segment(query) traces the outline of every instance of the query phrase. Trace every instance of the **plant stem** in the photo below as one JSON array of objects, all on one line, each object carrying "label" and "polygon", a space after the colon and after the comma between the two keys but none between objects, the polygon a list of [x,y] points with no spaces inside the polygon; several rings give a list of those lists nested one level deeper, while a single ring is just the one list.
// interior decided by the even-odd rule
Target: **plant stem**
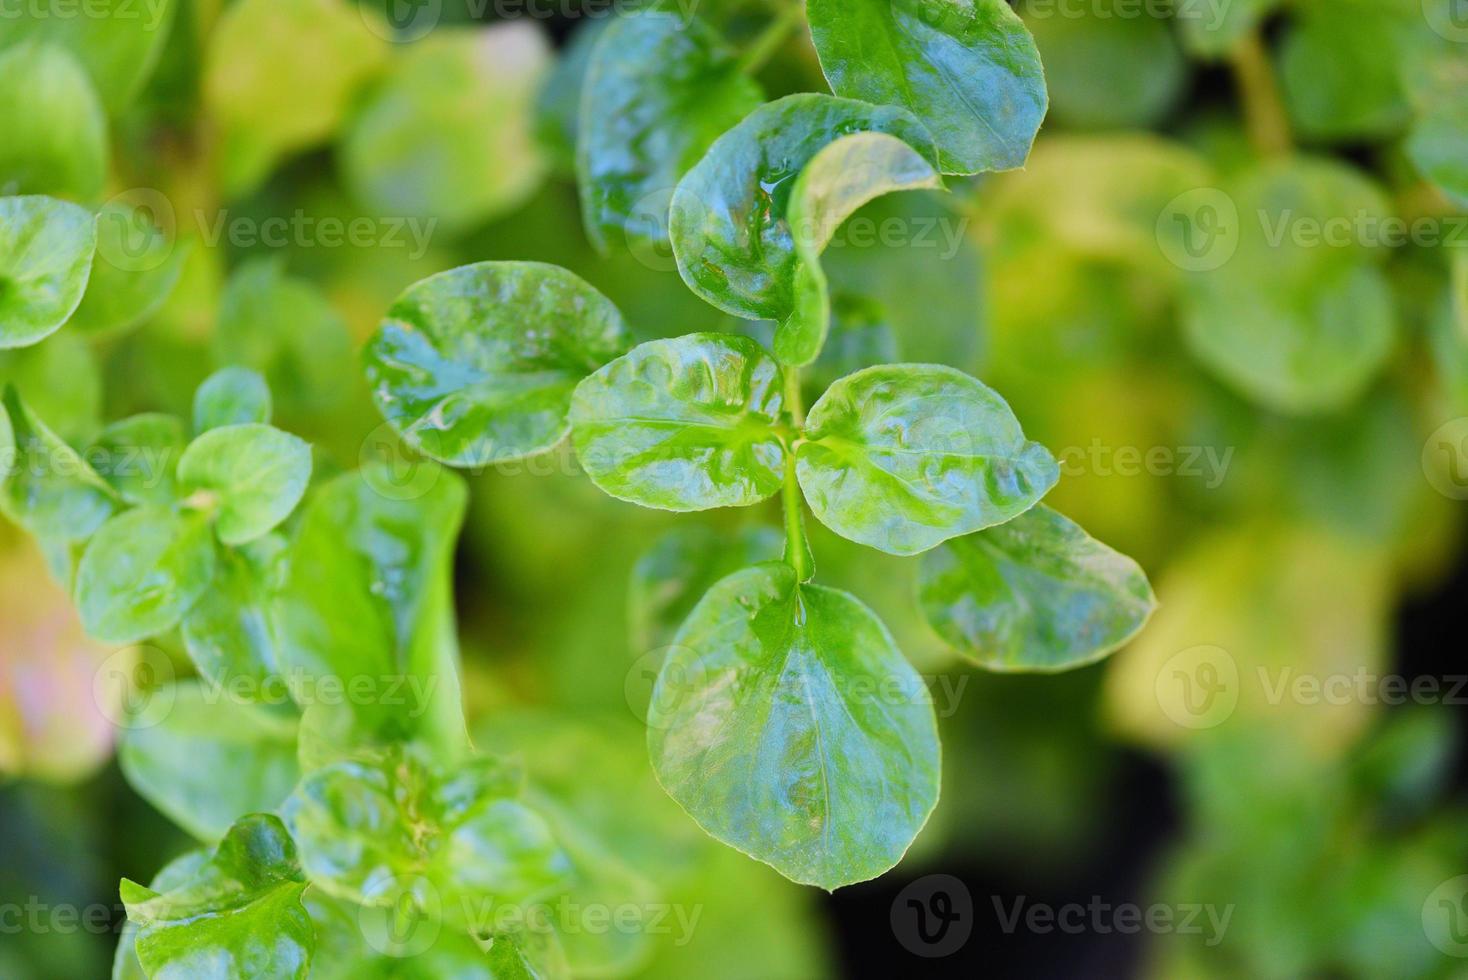
[{"label": "plant stem", "polygon": [[767,26],[751,43],[741,56],[736,67],[741,74],[753,74],[761,69],[768,61],[785,43],[789,34],[804,17],[804,2],[796,0],[783,8]]},{"label": "plant stem", "polygon": [[1243,105],[1245,124],[1251,143],[1262,156],[1279,156],[1287,154],[1292,150],[1291,130],[1268,51],[1258,30],[1254,29],[1243,36],[1230,52],[1229,59]]},{"label": "plant stem", "polygon": [[[782,498],[786,538],[786,558],[796,573],[797,581],[806,581],[810,572],[807,562],[807,549],[801,512],[802,493],[798,483],[795,460],[795,447],[793,443],[787,448]],[[785,401],[798,434],[804,423],[804,413],[801,395],[799,368],[787,367],[785,371]]]}]

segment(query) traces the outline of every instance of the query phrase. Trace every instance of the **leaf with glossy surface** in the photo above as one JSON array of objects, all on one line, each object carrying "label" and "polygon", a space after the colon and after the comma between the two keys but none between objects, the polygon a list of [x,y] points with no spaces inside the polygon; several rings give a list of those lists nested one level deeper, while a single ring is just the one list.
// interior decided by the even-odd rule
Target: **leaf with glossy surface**
[{"label": "leaf with glossy surface", "polygon": [[857,600],[839,591],[796,583],[794,572],[782,562],[737,571],[710,590],[679,631],[655,689],[649,716],[648,744],[659,781],[712,836],[768,864],[793,881],[830,889],[874,877],[896,865],[932,811],[938,796],[939,749],[931,700],[919,676],[899,653],[882,623]]},{"label": "leaf with glossy surface", "polygon": [[[211,853],[206,848],[187,852],[165,865],[149,883],[148,889],[157,893],[167,892],[184,884],[194,877],[209,860]],[[138,925],[131,921],[125,921],[114,958],[111,980],[149,980],[137,958],[135,944]]]},{"label": "leaf with glossy surface", "polygon": [[221,839],[241,813],[274,811],[290,795],[300,775],[296,759],[296,728],[293,719],[236,700],[235,688],[185,681],[152,695],[153,703],[171,703],[170,709],[155,723],[126,727],[119,750],[119,764],[131,787],[170,819],[203,841]]},{"label": "leaf with glossy surface", "polygon": [[113,489],[69,446],[32,413],[12,387],[7,387],[2,400],[9,436],[6,457],[0,464],[0,472],[4,472],[3,503],[6,515],[38,537],[72,541],[86,540],[111,516],[119,503]]},{"label": "leaf with glossy surface", "polygon": [[801,172],[792,191],[787,218],[793,232],[797,261],[795,273],[796,310],[775,331],[773,351],[783,364],[801,366],[814,362],[824,345],[831,315],[827,281],[819,258],[840,225],[865,204],[882,195],[902,190],[943,188],[941,177],[917,151],[893,136],[870,132],[841,137],[820,150]]},{"label": "leaf with glossy surface", "polygon": [[157,226],[144,209],[131,206],[121,201],[113,201],[104,206],[96,217],[96,253],[85,295],[69,322],[72,327],[90,335],[106,335],[128,330],[143,323],[160,309],[179,281],[189,249]]},{"label": "leaf with glossy surface", "polygon": [[71,317],[83,298],[91,272],[96,244],[96,222],[83,207],[41,196],[0,197],[0,349],[33,345],[55,332]]},{"label": "leaf with glossy surface", "polygon": [[300,898],[306,887],[291,839],[277,818],[264,813],[242,817],[229,831],[210,858],[186,880],[161,893],[123,879],[121,893],[130,920],[138,925],[135,944],[139,961],[152,980],[232,980],[243,976],[305,980],[315,945],[314,928]]},{"label": "leaf with glossy surface", "polygon": [[540,185],[545,168],[532,134],[532,101],[551,57],[543,32],[533,20],[526,20],[471,28],[445,28],[409,47],[353,120],[341,145],[342,170],[348,188],[368,213],[426,218],[450,233],[473,226],[516,208]]},{"label": "leaf with glossy surface", "polygon": [[683,177],[674,194],[670,216],[670,237],[681,276],[694,292],[720,309],[744,318],[784,320],[795,308],[796,246],[786,216],[795,180],[811,159],[835,139],[860,132],[884,132],[910,145],[931,163],[937,160],[931,137],[914,115],[902,109],[812,93],[795,94],[761,106],[716,141],[698,164]]},{"label": "leaf with glossy surface", "polygon": [[1004,0],[809,0],[807,9],[813,41],[825,74],[835,94],[876,104],[905,106],[925,123],[939,146],[939,167],[946,173],[971,173],[1022,167],[1047,108],[1047,95],[1040,58],[1027,28]]},{"label": "leaf with glossy surface", "polygon": [[485,262],[448,271],[414,284],[396,301],[364,354],[367,375],[378,409],[413,449],[453,466],[475,466],[516,459],[550,449],[566,437],[572,393],[580,381],[626,350],[631,341],[620,313],[609,300],[574,274],[555,266],[526,262]]},{"label": "leaf with glossy surface", "polygon": [[692,608],[713,585],[736,570],[780,558],[785,538],[778,529],[766,526],[747,527],[731,533],[705,526],[679,527],[661,536],[634,564],[628,594],[631,645],[634,652],[640,654],[668,644]]},{"label": "leaf with glossy surface", "polygon": [[376,487],[391,483],[389,473],[361,471],[340,476],[318,488],[303,509],[287,560],[287,573],[272,606],[280,668],[293,685],[292,692],[302,706],[325,700],[318,693],[326,683],[336,690],[367,689],[367,696],[349,698],[344,706],[357,737],[392,739],[419,737],[448,753],[462,747],[465,740],[451,590],[451,562],[468,495],[461,478],[440,470],[421,495],[404,501],[383,495]]},{"label": "leaf with glossy surface", "polygon": [[183,424],[177,417],[160,413],[144,413],[107,425],[98,436],[88,453],[102,478],[108,482],[123,500],[136,505],[150,504],[167,505],[176,498],[174,474],[186,441]]},{"label": "leaf with glossy surface", "polygon": [[918,554],[947,539],[1007,521],[1033,506],[1059,480],[1058,464],[1043,446],[1026,440],[1016,418],[999,394],[961,371],[938,365],[886,365],[867,369],[836,382],[809,410],[805,441],[797,450],[797,476],[816,518],[842,536],[892,554]]},{"label": "leaf with glossy surface", "polygon": [[1082,528],[1044,505],[1038,505],[1006,523],[946,542],[922,557],[919,593],[924,612],[933,628],[960,653],[987,668],[1002,671],[1060,671],[1094,662],[1124,644],[1142,628],[1156,604],[1145,573],[1135,562],[1088,536]]},{"label": "leaf with glossy surface", "polygon": [[91,539],[78,565],[75,589],[76,601],[88,633],[109,643],[130,643],[163,633],[174,627],[212,581],[215,564],[215,547],[206,517],[193,513],[182,514],[163,507],[149,506],[122,513],[105,523]]},{"label": "leaf with glossy surface", "polygon": [[220,541],[229,545],[243,544],[267,533],[288,517],[304,495],[312,469],[311,448],[303,440],[267,425],[249,423],[208,429],[189,444],[179,461],[177,475],[180,491],[185,496],[203,493],[216,498],[215,528]]},{"label": "leaf with glossy surface", "polygon": [[752,339],[711,333],[645,343],[597,371],[577,387],[571,409],[573,440],[579,462],[594,483],[609,495],[648,507],[678,512],[729,506],[746,506],[764,500],[780,489],[786,449],[775,427],[784,410],[780,367]]},{"label": "leaf with glossy surface", "polygon": [[670,196],[680,177],[698,161],[716,138],[762,103],[760,87],[740,70],[736,58],[712,27],[671,12],[651,11],[620,18],[601,34],[589,63],[582,91],[577,148],[577,173],[586,229],[592,242],[604,251],[613,239],[634,239],[659,243],[667,241],[666,212]]},{"label": "leaf with glossy surface", "polygon": [[223,549],[219,556],[212,585],[193,606],[182,622],[182,636],[187,652],[202,676],[212,685],[235,692],[242,702],[264,701],[271,704],[290,704],[290,698],[284,681],[279,674],[273,623],[270,619],[271,602],[283,570],[286,542],[273,533],[237,549]]},{"label": "leaf with glossy surface", "polygon": [[195,434],[219,427],[252,423],[267,424],[271,418],[271,393],[264,379],[258,372],[244,367],[234,366],[221,369],[208,377],[196,390],[193,402],[193,423]]},{"label": "leaf with glossy surface", "polygon": [[59,195],[84,199],[96,198],[103,188],[109,157],[105,114],[86,72],[64,48],[32,40],[0,52],[0,119],[5,120],[5,139],[0,144],[0,185],[10,193]]},{"label": "leaf with glossy surface", "polygon": [[518,776],[497,761],[480,756],[443,770],[425,763],[411,751],[395,748],[387,752],[338,762],[306,775],[281,811],[300,848],[302,863],[314,884],[333,896],[371,906],[389,906],[406,898],[424,911],[431,900],[450,921],[461,922],[473,910],[463,907],[463,898],[511,903],[534,901],[554,892],[567,875],[568,864],[545,822],[516,798],[520,787]]}]

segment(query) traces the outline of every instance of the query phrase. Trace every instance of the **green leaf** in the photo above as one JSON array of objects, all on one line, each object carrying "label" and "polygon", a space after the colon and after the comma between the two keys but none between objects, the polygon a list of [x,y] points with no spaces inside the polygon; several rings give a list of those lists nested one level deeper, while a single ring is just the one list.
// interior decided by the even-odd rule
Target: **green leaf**
[{"label": "green leaf", "polygon": [[[164,866],[147,886],[149,890],[159,893],[167,892],[184,884],[194,877],[211,856],[208,850],[201,849],[187,852]],[[149,980],[136,956],[135,941],[139,926],[131,921],[125,921],[114,958],[111,980]]]},{"label": "green leaf", "polygon": [[114,113],[129,107],[153,69],[170,31],[175,9],[174,0],[89,0],[81,14],[70,0],[27,0],[25,15],[8,14],[5,34],[0,35],[0,49],[14,42],[35,39],[66,48],[89,74],[102,102]]},{"label": "green leaf", "polygon": [[278,535],[267,535],[237,549],[223,549],[219,556],[213,583],[192,607],[182,623],[182,637],[189,657],[209,684],[231,690],[244,702],[290,703],[285,681],[279,676],[274,628],[270,618],[271,602],[283,570],[286,544]]},{"label": "green leaf", "polygon": [[240,813],[275,810],[289,796],[299,777],[296,755],[296,729],[293,721],[236,700],[230,689],[187,680],[152,693],[149,704],[166,703],[171,706],[157,723],[124,728],[118,760],[129,783],[140,795],[170,819],[201,840],[212,841],[224,836]]},{"label": "green leaf", "polygon": [[406,899],[426,911],[429,902],[454,924],[474,914],[473,902],[521,904],[552,895],[564,881],[569,866],[544,820],[518,800],[519,780],[499,762],[481,756],[441,769],[425,763],[411,751],[396,748],[385,754],[338,762],[306,775],[281,811],[300,848],[302,863],[314,884],[333,896],[370,906],[389,906]]},{"label": "green leaf", "polygon": [[148,504],[167,505],[176,498],[174,473],[186,441],[183,424],[177,417],[160,413],[144,413],[113,423],[101,431],[88,453],[99,473],[124,501],[137,505]]},{"label": "green leaf", "polygon": [[1027,28],[1004,0],[974,0],[968,3],[935,0],[808,0],[810,32],[824,72],[835,94],[878,104],[904,106],[925,123],[939,146],[938,166],[946,173],[969,173],[1022,167],[1047,108],[1047,95],[1040,58]]},{"label": "green leaf", "polygon": [[92,269],[96,240],[96,220],[82,207],[40,196],[0,197],[0,349],[33,345],[55,332],[71,317],[81,302]]},{"label": "green leaf", "polygon": [[740,70],[735,56],[711,26],[671,12],[650,11],[619,18],[600,35],[587,70],[579,116],[577,172],[587,236],[603,251],[611,239],[666,243],[666,216],[672,189],[717,138],[763,102],[760,87]]},{"label": "green leaf", "polygon": [[953,647],[986,668],[1002,671],[1059,671],[1093,663],[1128,641],[1142,628],[1156,604],[1145,573],[1135,562],[1091,538],[1081,527],[1042,504],[1008,522],[946,543],[922,556],[919,595],[928,622]]},{"label": "green leaf", "polygon": [[580,124],[580,112],[583,87],[593,50],[602,33],[616,21],[613,17],[580,18],[559,51],[555,64],[544,80],[536,97],[533,130],[542,150],[558,170],[574,176],[576,164],[576,145]]},{"label": "green leaf", "polygon": [[342,124],[354,98],[385,57],[386,43],[372,30],[362,12],[334,0],[237,0],[224,11],[210,36],[203,71],[203,97],[208,116],[218,124],[220,135],[219,168],[225,196],[234,197],[249,192],[263,180],[282,157],[328,140]]},{"label": "green leaf", "polygon": [[191,442],[179,460],[177,474],[181,495],[206,494],[217,507],[215,529],[221,542],[230,545],[244,544],[269,532],[289,516],[304,495],[312,469],[311,447],[303,440],[268,425],[249,423],[208,429]]},{"label": "green leaf", "polygon": [[612,496],[647,507],[675,511],[691,511],[730,506],[747,506],[768,498],[781,488],[786,448],[775,428],[784,410],[780,367],[750,338],[707,333],[645,343],[597,371],[577,387],[571,408],[573,443],[581,466],[597,486]]},{"label": "green leaf", "polygon": [[271,416],[271,395],[269,387],[259,373],[248,368],[235,366],[223,368],[209,376],[196,391],[193,403],[193,424],[196,434],[225,426],[269,423]]},{"label": "green leaf", "polygon": [[265,813],[242,817],[220,843],[212,856],[187,880],[160,894],[124,879],[120,890],[130,919],[137,924],[136,953],[151,980],[232,980],[243,976],[305,979],[315,944],[314,928],[300,898],[306,887],[292,841],[277,818]]},{"label": "green leaf", "polygon": [[[1380,369],[1396,337],[1396,312],[1386,278],[1373,263],[1385,256],[1372,232],[1390,211],[1378,186],[1350,167],[1334,161],[1299,157],[1256,166],[1227,185],[1230,200],[1237,211],[1237,248],[1219,267],[1189,275],[1181,306],[1186,339],[1193,353],[1211,370],[1247,396],[1279,412],[1304,413],[1338,408],[1357,397]],[[1194,236],[1206,243],[1211,232],[1200,223]]]},{"label": "green leaf", "polygon": [[109,160],[106,119],[102,107],[85,71],[65,49],[50,44],[27,42],[0,52],[0,118],[5,120],[5,139],[0,144],[0,185],[10,193],[31,194],[42,193],[85,199],[96,197],[102,191]]},{"label": "green leaf", "polygon": [[543,33],[532,20],[483,27],[442,29],[408,48],[347,129],[341,148],[342,171],[348,188],[368,213],[426,218],[450,232],[470,227],[516,208],[541,184],[544,166],[530,129],[533,99],[551,58]]},{"label": "green leaf", "polygon": [[659,677],[648,718],[648,743],[658,780],[708,833],[768,864],[793,881],[830,889],[875,877],[897,864],[933,809],[939,790],[939,749],[931,701],[920,677],[899,653],[882,623],[856,599],[840,591],[797,583],[789,565],[770,563],[743,570],[721,581],[701,601],[680,630]]},{"label": "green leaf", "polygon": [[1468,108],[1460,97],[1437,99],[1417,122],[1406,145],[1407,154],[1420,172],[1440,188],[1460,208],[1468,209]]},{"label": "green leaf", "polygon": [[633,566],[628,593],[631,648],[639,654],[667,645],[698,600],[719,580],[739,569],[779,558],[785,540],[778,529],[767,526],[750,526],[731,533],[696,524],[689,527],[681,526],[659,537]]},{"label": "green leaf", "polygon": [[145,210],[119,201],[107,204],[99,211],[96,221],[96,253],[85,295],[69,322],[72,327],[91,335],[104,335],[128,330],[146,321],[160,309],[179,281],[189,249],[158,228]]},{"label": "green leaf", "polygon": [[798,480],[816,517],[841,536],[899,556],[917,554],[945,540],[1010,520],[1031,507],[1059,480],[1058,464],[1043,446],[1026,440],[1013,413],[998,393],[958,370],[937,365],[890,365],[866,369],[837,382],[810,408],[805,438],[796,455]]},{"label": "green leaf", "polygon": [[[374,471],[360,471],[335,478],[317,489],[303,509],[287,560],[287,574],[272,607],[280,666],[292,685],[292,694],[303,707],[326,703],[330,691],[352,720],[354,733],[365,740],[420,737],[447,753],[461,748],[465,740],[451,590],[453,549],[465,510],[467,490],[457,475],[441,470],[415,499],[391,499],[375,490],[389,475]],[[340,691],[359,692],[343,700]]]},{"label": "green leaf", "polygon": [[207,519],[198,514],[180,514],[163,507],[149,506],[129,511],[112,518],[96,532],[83,554],[77,570],[76,601],[85,627],[91,635],[104,642],[124,644],[152,637],[172,629],[210,584],[215,570],[215,551]]},{"label": "green leaf", "polygon": [[800,174],[791,193],[788,215],[797,255],[795,276],[796,310],[775,331],[773,351],[783,364],[800,366],[814,362],[824,344],[831,316],[827,282],[819,257],[841,225],[864,204],[884,194],[902,190],[943,188],[941,177],[918,152],[900,140],[882,133],[868,132],[841,137],[819,151]]},{"label": "green leaf", "polygon": [[73,445],[83,445],[93,437],[100,427],[102,392],[101,370],[91,345],[80,335],[71,331],[58,331],[41,344],[0,351],[0,390],[11,384],[28,407],[62,439]]},{"label": "green leaf", "polygon": [[111,487],[72,449],[31,412],[12,387],[7,387],[2,402],[10,433],[9,446],[13,448],[0,463],[5,475],[2,501],[6,515],[38,537],[77,541],[90,537],[112,514],[118,503]]},{"label": "green leaf", "polygon": [[550,449],[566,437],[572,393],[580,381],[626,350],[631,343],[620,313],[610,301],[578,277],[556,266],[526,262],[485,262],[444,272],[415,284],[399,297],[364,353],[366,372],[378,409],[414,449],[453,466],[475,466],[517,459]]},{"label": "green leaf", "polygon": [[1073,128],[1149,128],[1163,120],[1184,94],[1189,70],[1167,18],[1155,16],[1125,0],[1094,0],[1057,14],[1055,5],[1041,2],[1018,5],[1044,64],[1051,120]]},{"label": "green leaf", "polygon": [[936,160],[931,138],[918,120],[905,110],[805,92],[761,106],[713,143],[704,158],[682,178],[674,194],[670,217],[670,237],[681,276],[694,292],[721,310],[749,319],[785,320],[796,307],[795,277],[798,261],[793,233],[786,216],[796,178],[821,149],[839,138],[861,132],[887,133],[910,145],[931,162]]},{"label": "green leaf", "polygon": [[1395,58],[1383,52],[1403,21],[1402,15],[1371,2],[1307,6],[1285,34],[1279,54],[1281,91],[1295,128],[1307,138],[1340,141],[1385,139],[1397,133],[1408,121],[1409,109]]}]

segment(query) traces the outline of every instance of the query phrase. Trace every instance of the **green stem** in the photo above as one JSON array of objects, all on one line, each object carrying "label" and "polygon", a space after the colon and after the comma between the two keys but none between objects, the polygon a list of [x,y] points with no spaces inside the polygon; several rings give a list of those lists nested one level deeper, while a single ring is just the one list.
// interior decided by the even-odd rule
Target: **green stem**
[{"label": "green stem", "polygon": [[[782,497],[786,538],[786,557],[797,575],[797,581],[806,581],[810,572],[807,562],[808,552],[801,512],[802,491],[799,486],[796,471],[794,439],[787,449]],[[804,425],[804,413],[801,395],[799,368],[787,367],[785,371],[784,396],[796,431],[796,438]]]},{"label": "green stem", "polygon": [[792,30],[804,19],[804,2],[793,2],[784,7],[758,36],[751,43],[741,56],[736,67],[741,74],[753,74],[760,70],[768,61],[783,46]]},{"label": "green stem", "polygon": [[1263,156],[1281,156],[1289,153],[1292,148],[1291,128],[1268,51],[1257,29],[1243,35],[1230,53],[1229,58],[1243,105],[1246,130],[1255,149]]}]

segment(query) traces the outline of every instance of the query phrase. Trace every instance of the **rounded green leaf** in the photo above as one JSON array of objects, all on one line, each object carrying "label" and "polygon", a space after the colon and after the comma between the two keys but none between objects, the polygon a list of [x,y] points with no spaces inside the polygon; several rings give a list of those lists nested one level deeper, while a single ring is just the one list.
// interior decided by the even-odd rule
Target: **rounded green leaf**
[{"label": "rounded green leaf", "polygon": [[171,700],[171,709],[155,724],[124,729],[118,760],[129,784],[147,801],[194,836],[207,841],[221,838],[241,813],[275,810],[290,794],[298,779],[295,722],[234,700],[228,689],[187,680],[153,696],[153,703]]},{"label": "rounded green leaf", "polygon": [[990,388],[958,370],[938,365],[887,365],[862,370],[833,384],[808,412],[805,442],[797,448],[797,475],[804,494],[818,520],[842,536],[892,554],[918,554],[947,539],[1007,521],[1032,507],[1059,479],[1058,463],[1042,445],[1028,441],[1006,402]]},{"label": "rounded green leaf", "polygon": [[770,563],[738,571],[713,587],[683,624],[659,676],[648,715],[648,742],[655,772],[671,796],[712,836],[766,863],[794,881],[830,889],[875,877],[899,861],[935,806],[939,785],[939,746],[929,692],[874,614],[846,592],[799,584],[788,564]]},{"label": "rounded green leaf", "polygon": [[113,489],[82,457],[32,413],[12,387],[7,387],[2,402],[10,435],[8,451],[0,463],[0,471],[5,477],[0,503],[8,517],[39,537],[78,542],[91,536],[113,513],[119,504]]},{"label": "rounded green leaf", "polygon": [[795,308],[796,244],[786,217],[795,180],[820,150],[838,138],[860,132],[884,132],[912,146],[929,162],[937,161],[931,137],[914,116],[902,109],[811,93],[791,95],[760,107],[713,143],[705,157],[683,177],[674,193],[670,217],[670,237],[681,276],[693,291],[721,310],[749,319],[786,319]]},{"label": "rounded green leaf", "polygon": [[71,0],[26,0],[25,13],[16,18],[14,13],[6,14],[6,31],[0,35],[0,47],[32,38],[66,48],[88,72],[103,103],[114,113],[129,106],[156,64],[174,18],[175,0],[87,0],[83,11]]},{"label": "rounded green leaf", "polygon": [[884,194],[902,190],[943,188],[941,177],[922,155],[902,141],[884,133],[868,132],[842,137],[822,148],[809,162],[796,180],[786,217],[792,230],[798,261],[795,276],[796,304],[791,316],[777,327],[772,350],[783,364],[801,366],[815,361],[824,344],[831,316],[827,282],[819,257],[841,224],[865,204]]},{"label": "rounded green leaf", "polygon": [[1280,87],[1293,124],[1305,137],[1328,140],[1382,139],[1394,135],[1408,121],[1409,109],[1397,62],[1390,48],[1392,35],[1405,21],[1399,13],[1379,7],[1377,0],[1306,8],[1286,33],[1280,51]]},{"label": "rounded green leaf", "polygon": [[70,318],[82,300],[92,268],[97,239],[96,221],[83,207],[40,196],[0,197],[0,349],[33,345],[56,331]]},{"label": "rounded green leaf", "polygon": [[96,218],[96,253],[85,295],[70,321],[71,326],[88,334],[100,335],[123,331],[139,325],[158,311],[178,283],[189,248],[180,245],[154,223],[145,210],[118,200],[103,207]]},{"label": "rounded green leaf", "polygon": [[596,485],[613,497],[661,510],[688,511],[755,504],[780,490],[786,449],[775,427],[784,411],[780,366],[752,339],[731,335],[706,333],[644,343],[596,372],[577,386],[571,409],[573,440],[579,463]]},{"label": "rounded green leaf", "polygon": [[337,762],[306,775],[280,811],[300,847],[301,859],[313,883],[332,896],[367,905],[390,905],[405,898],[420,903],[427,901],[429,889],[445,916],[453,918],[474,914],[463,899],[513,903],[543,899],[563,883],[570,867],[544,820],[518,800],[519,782],[501,763],[479,756],[448,770],[430,766],[408,751],[396,749],[379,755]]},{"label": "rounded green leaf", "polygon": [[1065,517],[1041,504],[1003,524],[946,542],[922,557],[919,593],[925,616],[936,631],[961,654],[992,670],[1054,672],[1098,661],[1129,640],[1141,629],[1157,604],[1145,573],[1134,561],[1098,542]]},{"label": "rounded green leaf", "polygon": [[226,549],[219,555],[214,582],[184,617],[181,630],[185,648],[200,674],[214,686],[228,688],[244,702],[289,703],[290,699],[284,680],[279,676],[274,629],[270,616],[271,601],[283,563],[284,541],[277,535],[268,535],[238,549]]},{"label": "rounded green leaf", "polygon": [[532,135],[532,103],[551,56],[543,34],[532,21],[522,21],[485,27],[443,29],[408,48],[350,125],[341,146],[342,171],[347,184],[361,205],[372,213],[430,219],[449,231],[467,228],[515,208],[539,186],[545,169]]},{"label": "rounded green leaf", "polygon": [[117,492],[122,499],[132,504],[170,504],[176,497],[174,473],[186,441],[183,424],[177,417],[160,413],[145,413],[115,422],[103,429],[88,452],[89,460],[99,473]]},{"label": "rounded green leaf", "polygon": [[217,502],[216,531],[221,542],[236,546],[264,535],[286,519],[300,501],[309,482],[312,466],[311,448],[303,440],[268,425],[249,423],[209,429],[197,437],[184,451],[176,469],[180,492],[185,497],[201,493],[212,495]]},{"label": "rounded green leaf", "polygon": [[96,197],[102,190],[109,159],[105,114],[86,72],[64,48],[32,40],[0,52],[0,120],[4,120],[4,139],[0,143],[0,185],[12,193],[32,194],[40,193],[87,199]]},{"label": "rounded green leaf", "polygon": [[243,977],[268,977],[274,980],[305,980],[315,946],[315,930],[301,899],[307,885],[296,856],[296,848],[277,817],[264,813],[245,816],[232,826],[211,857],[174,888],[161,893],[124,879],[120,890],[130,921],[136,925],[135,950],[143,969],[152,980],[232,980]]},{"label": "rounded green leaf", "polygon": [[[165,892],[181,886],[190,880],[212,856],[206,848],[187,852],[165,865],[149,883],[148,890],[157,893]],[[149,980],[137,958],[135,944],[138,925],[128,920],[123,926],[114,958],[111,980]]]},{"label": "rounded green leaf", "polygon": [[812,39],[827,79],[836,95],[883,105],[903,105],[924,122],[938,144],[940,169],[947,174],[1013,169],[1023,165],[1047,108],[1047,95],[1040,58],[1027,28],[1004,0],[809,0],[807,7]]},{"label": "rounded green leaf", "polygon": [[215,428],[252,423],[263,424],[269,423],[271,416],[271,394],[268,385],[259,373],[249,368],[234,366],[221,369],[208,377],[196,390],[193,402],[193,424],[195,433],[202,433]]},{"label": "rounded green leaf", "polygon": [[577,174],[588,237],[602,249],[612,240],[667,241],[666,216],[670,196],[680,177],[700,159],[714,140],[762,102],[760,87],[740,71],[735,56],[712,27],[669,11],[651,11],[615,19],[596,42],[582,89],[577,148]]},{"label": "rounded green leaf", "polygon": [[608,299],[578,277],[560,267],[530,262],[485,262],[444,272],[415,284],[399,297],[364,353],[366,372],[378,409],[414,449],[453,466],[476,466],[521,458],[553,448],[569,432],[568,410],[578,382],[626,350],[631,342],[619,311]]},{"label": "rounded green leaf", "polygon": [[198,514],[180,514],[162,507],[143,507],[118,515],[104,524],[90,541],[77,568],[75,598],[86,630],[97,639],[111,643],[130,643],[163,633],[174,627],[212,581],[215,564],[215,548],[206,518]]}]

